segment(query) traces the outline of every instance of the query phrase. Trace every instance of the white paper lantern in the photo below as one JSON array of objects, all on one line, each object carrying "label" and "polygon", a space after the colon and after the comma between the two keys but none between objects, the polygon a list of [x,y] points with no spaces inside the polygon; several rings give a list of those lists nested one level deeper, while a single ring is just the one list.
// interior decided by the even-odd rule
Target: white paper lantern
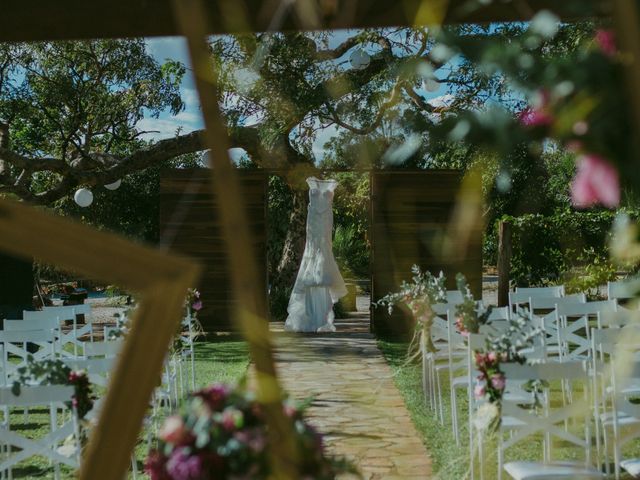
[{"label": "white paper lantern", "polygon": [[114,182],[109,184],[104,185],[105,188],[109,190],[117,190],[120,186],[122,182],[120,179],[119,179]]},{"label": "white paper lantern", "polygon": [[91,191],[85,188],[80,188],[75,192],[74,197],[74,201],[81,207],[87,207],[91,205],[93,201],[93,195]]},{"label": "white paper lantern", "polygon": [[362,49],[357,49],[351,54],[350,59],[351,64],[354,69],[361,70],[367,67],[370,63],[371,59],[368,53]]},{"label": "white paper lantern", "polygon": [[422,83],[423,85],[423,89],[429,92],[435,92],[439,90],[440,88],[440,83],[437,79],[433,78],[427,78],[429,79],[424,79]]}]

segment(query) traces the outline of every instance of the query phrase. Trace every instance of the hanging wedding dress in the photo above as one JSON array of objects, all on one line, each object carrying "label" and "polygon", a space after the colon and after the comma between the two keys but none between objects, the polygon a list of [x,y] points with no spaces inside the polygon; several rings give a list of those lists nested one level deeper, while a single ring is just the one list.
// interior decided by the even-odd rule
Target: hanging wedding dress
[{"label": "hanging wedding dress", "polygon": [[344,281],[340,273],[332,251],[332,240],[333,218],[332,205],[334,193],[337,184],[336,180],[322,180],[313,177],[306,179],[309,186],[309,201],[306,229],[306,241],[304,253],[288,306],[288,316],[284,326],[287,331],[312,332],[335,331],[333,306],[347,291]]}]

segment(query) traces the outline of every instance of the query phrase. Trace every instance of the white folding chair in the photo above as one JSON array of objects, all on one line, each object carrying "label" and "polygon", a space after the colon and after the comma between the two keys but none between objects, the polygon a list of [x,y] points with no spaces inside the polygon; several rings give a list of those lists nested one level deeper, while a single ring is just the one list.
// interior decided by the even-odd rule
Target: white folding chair
[{"label": "white folding chair", "polygon": [[[503,468],[514,480],[571,479],[601,479],[605,476],[591,464],[590,403],[589,397],[590,385],[586,362],[552,362],[530,365],[504,364],[501,367],[508,381],[537,381],[542,391],[538,396],[542,404],[538,409],[507,400],[502,400],[501,419],[511,418],[511,426],[516,422],[521,426],[516,428],[510,427],[508,436],[504,435],[505,427],[501,423],[498,445],[498,480],[502,478]],[[566,381],[580,384],[584,393],[584,400],[557,407],[549,398],[547,385],[554,381]],[[505,451],[517,443],[524,441],[531,441],[538,436],[542,437],[542,462],[518,461],[504,463]],[[584,462],[553,461],[552,454],[554,450],[552,444],[554,438],[561,439],[565,446],[571,445],[581,450],[584,455]],[[565,426],[572,420],[571,424],[579,428],[582,432],[580,436]]]},{"label": "white folding chair", "polygon": [[601,317],[603,314],[615,312],[616,306],[614,301],[597,301],[575,304],[559,304],[555,312],[558,326],[557,331],[560,348],[560,361],[581,360],[588,360],[591,356],[592,343],[590,337],[590,332],[593,327],[602,325]]},{"label": "white folding chair", "polygon": [[[0,444],[2,444],[0,468],[0,472],[7,473],[12,478],[11,469],[20,462],[34,456],[40,456],[49,459],[54,465],[54,475],[56,479],[60,478],[59,464],[63,464],[75,469],[79,468],[80,461],[79,434],[76,410],[72,407],[71,419],[62,425],[58,425],[57,412],[58,406],[62,404],[72,404],[72,398],[74,394],[74,388],[70,386],[51,385],[53,386],[22,386],[19,395],[14,395],[10,387],[0,387],[0,408],[8,411],[12,408],[25,408],[37,406],[48,406],[50,411],[50,432],[43,437],[35,439],[27,438],[12,430],[9,415],[5,418],[0,430]],[[59,445],[71,435],[75,441],[76,448],[71,456],[64,455],[58,451]],[[15,452],[14,447],[20,449]]]},{"label": "white folding chair", "polygon": [[[61,340],[63,347],[71,343],[73,350],[73,356],[77,357],[81,356],[80,351],[84,343],[80,339],[87,334],[91,339],[93,332],[92,325],[90,321],[91,309],[90,305],[80,305],[45,307],[42,309],[43,314],[55,314],[59,319],[61,323]],[[79,325],[76,317],[82,313],[85,317],[85,324]],[[64,327],[67,321],[71,322],[71,330],[66,334]],[[63,355],[68,356],[66,351],[62,349]]]},{"label": "white folding chair", "polygon": [[120,339],[116,340],[111,340],[92,342],[85,342],[84,349],[84,354],[86,358],[98,357],[113,358],[118,355],[124,343],[124,339]]},{"label": "white folding chair", "polygon": [[[591,333],[592,341],[592,372],[593,392],[598,396],[594,400],[594,416],[596,423],[596,437],[599,442],[601,437],[604,444],[604,461],[609,474],[609,430],[613,435],[613,450],[615,477],[620,478],[621,456],[621,446],[640,436],[640,415],[627,400],[631,397],[637,397],[640,393],[640,334],[640,325],[628,325],[620,328],[593,329]],[[625,435],[621,436],[622,429],[626,429]],[[632,463],[626,465],[631,468]]]},{"label": "white folding chair", "polygon": [[[3,385],[6,385],[11,375],[19,368],[25,365],[28,357],[32,357],[36,360],[43,360],[56,358],[57,354],[56,346],[57,340],[57,333],[53,330],[19,330],[15,331],[0,331],[0,347],[2,350],[2,365]],[[37,351],[29,352],[29,344],[37,348]]]},{"label": "white folding chair", "polygon": [[518,288],[514,291],[509,293],[509,307],[511,312],[516,312],[518,307],[529,305],[531,298],[558,298],[564,296],[564,286],[557,286],[555,287],[534,287]]}]

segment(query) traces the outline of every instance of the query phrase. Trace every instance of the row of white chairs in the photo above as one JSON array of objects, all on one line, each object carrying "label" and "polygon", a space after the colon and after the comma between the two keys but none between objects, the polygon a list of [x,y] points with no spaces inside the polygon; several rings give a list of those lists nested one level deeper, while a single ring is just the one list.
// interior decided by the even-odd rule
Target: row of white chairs
[{"label": "row of white chairs", "polygon": [[[583,295],[564,295],[564,287],[554,287],[519,289],[511,293],[509,307],[495,308],[490,315],[491,326],[486,328],[495,333],[506,326],[511,316],[519,309],[525,309],[530,315],[531,327],[541,329],[540,345],[526,353],[528,358],[535,358],[540,362],[553,362],[553,365],[592,361],[593,341],[591,334],[593,327],[599,332],[606,328],[623,326],[631,316],[640,321],[640,314],[626,309],[619,304],[619,300],[632,298],[635,288],[611,283],[608,289],[612,300],[588,303]],[[457,391],[465,388],[471,409],[473,405],[474,371],[471,355],[473,336],[469,337],[458,334],[455,324],[455,306],[462,301],[462,295],[456,297],[455,292],[449,292],[447,303],[435,306],[436,317],[431,334],[433,342],[436,346],[436,352],[423,352],[423,384],[426,401],[443,424],[445,420],[443,402],[442,375],[446,373],[449,378],[451,406],[451,425],[458,445],[460,442]],[[572,376],[561,381],[563,401],[569,402],[573,399]],[[511,395],[520,402],[531,394],[523,390]],[[599,456],[609,450],[598,445],[597,452]],[[513,478],[521,478],[515,470],[509,470]],[[473,347],[484,348],[484,340]],[[621,464],[618,457],[615,463],[617,470]],[[473,438],[470,438],[470,450],[474,448]],[[470,409],[469,423],[474,415]],[[594,367],[590,366],[587,370],[592,372]],[[469,429],[474,431],[470,422]],[[620,444],[614,440],[613,445]]]},{"label": "row of white chairs", "polygon": [[[52,462],[56,479],[60,474],[60,463],[78,469],[80,457],[77,451],[66,452],[66,456],[58,453],[61,439],[66,438],[73,429],[76,445],[79,440],[75,411],[70,415],[59,415],[58,411],[71,402],[72,388],[64,389],[42,386],[34,387],[24,386],[20,396],[11,395],[11,385],[19,368],[25,365],[29,356],[38,361],[60,359],[74,370],[85,370],[91,382],[103,393],[107,387],[110,373],[123,342],[123,338],[113,338],[114,327],[94,325],[89,304],[70,307],[51,307],[35,312],[23,311],[23,320],[4,319],[0,336],[0,411],[4,412],[0,426],[0,476],[12,478],[12,468],[19,462],[33,455],[44,455]],[[156,420],[161,409],[173,409],[188,392],[195,388],[195,357],[194,344],[195,336],[193,319],[188,314],[183,321],[183,333],[181,339],[183,350],[167,356],[160,386],[155,391],[151,405],[151,415],[144,422],[157,432]],[[51,416],[51,433],[36,441],[25,439],[11,429],[10,412],[20,408],[36,405],[49,405]],[[103,398],[98,398],[93,409],[85,418],[91,420],[97,418]],[[137,477],[137,464],[132,457],[133,478]],[[84,315],[86,322],[78,322],[78,314]],[[59,417],[63,419],[62,425],[57,425]]]}]

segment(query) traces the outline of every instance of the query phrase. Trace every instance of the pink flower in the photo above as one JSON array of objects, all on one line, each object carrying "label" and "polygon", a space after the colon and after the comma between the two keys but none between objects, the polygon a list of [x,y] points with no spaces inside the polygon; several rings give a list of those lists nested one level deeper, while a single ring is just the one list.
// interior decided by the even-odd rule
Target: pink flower
[{"label": "pink flower", "polygon": [[501,391],[505,388],[505,378],[503,374],[494,374],[491,378],[491,384],[494,389]]},{"label": "pink flower", "polygon": [[228,431],[233,431],[242,428],[244,421],[244,416],[242,412],[234,408],[228,408],[223,412],[222,417],[221,423],[224,429]]},{"label": "pink flower", "polygon": [[475,398],[479,399],[483,398],[486,394],[486,389],[484,385],[482,384],[477,384],[474,389],[474,394]]},{"label": "pink flower", "polygon": [[174,415],[167,417],[159,433],[159,438],[165,442],[178,446],[186,445],[193,440],[193,436],[186,427],[181,416],[177,415]]},{"label": "pink flower", "polygon": [[201,310],[203,308],[203,304],[201,300],[198,300],[191,304],[191,306],[192,310],[196,311],[196,312]]},{"label": "pink flower", "polygon": [[546,112],[542,109],[537,109],[527,108],[521,112],[519,116],[519,120],[522,125],[529,127],[548,126],[553,122],[553,116]]},{"label": "pink flower", "polygon": [[498,359],[496,352],[492,351],[486,355],[486,357],[488,362],[491,363],[495,363]]},{"label": "pink flower", "polygon": [[482,368],[485,364],[485,355],[480,352],[476,352],[475,355],[475,363],[478,368]]},{"label": "pink flower", "polygon": [[212,411],[221,411],[225,404],[230,393],[230,389],[225,385],[221,384],[217,384],[210,387],[204,389],[197,393],[198,396],[202,397]]},{"label": "pink flower", "polygon": [[613,56],[617,53],[617,49],[615,39],[615,35],[613,31],[604,29],[597,29],[595,37],[595,41],[598,46],[603,53],[608,56]]},{"label": "pink flower", "polygon": [[572,183],[571,188],[572,202],[574,206],[582,208],[591,206],[599,203],[607,207],[612,208],[618,206],[620,201],[620,189],[619,176],[616,168],[603,158],[597,155],[581,155],[577,160],[578,164],[577,171]]}]

